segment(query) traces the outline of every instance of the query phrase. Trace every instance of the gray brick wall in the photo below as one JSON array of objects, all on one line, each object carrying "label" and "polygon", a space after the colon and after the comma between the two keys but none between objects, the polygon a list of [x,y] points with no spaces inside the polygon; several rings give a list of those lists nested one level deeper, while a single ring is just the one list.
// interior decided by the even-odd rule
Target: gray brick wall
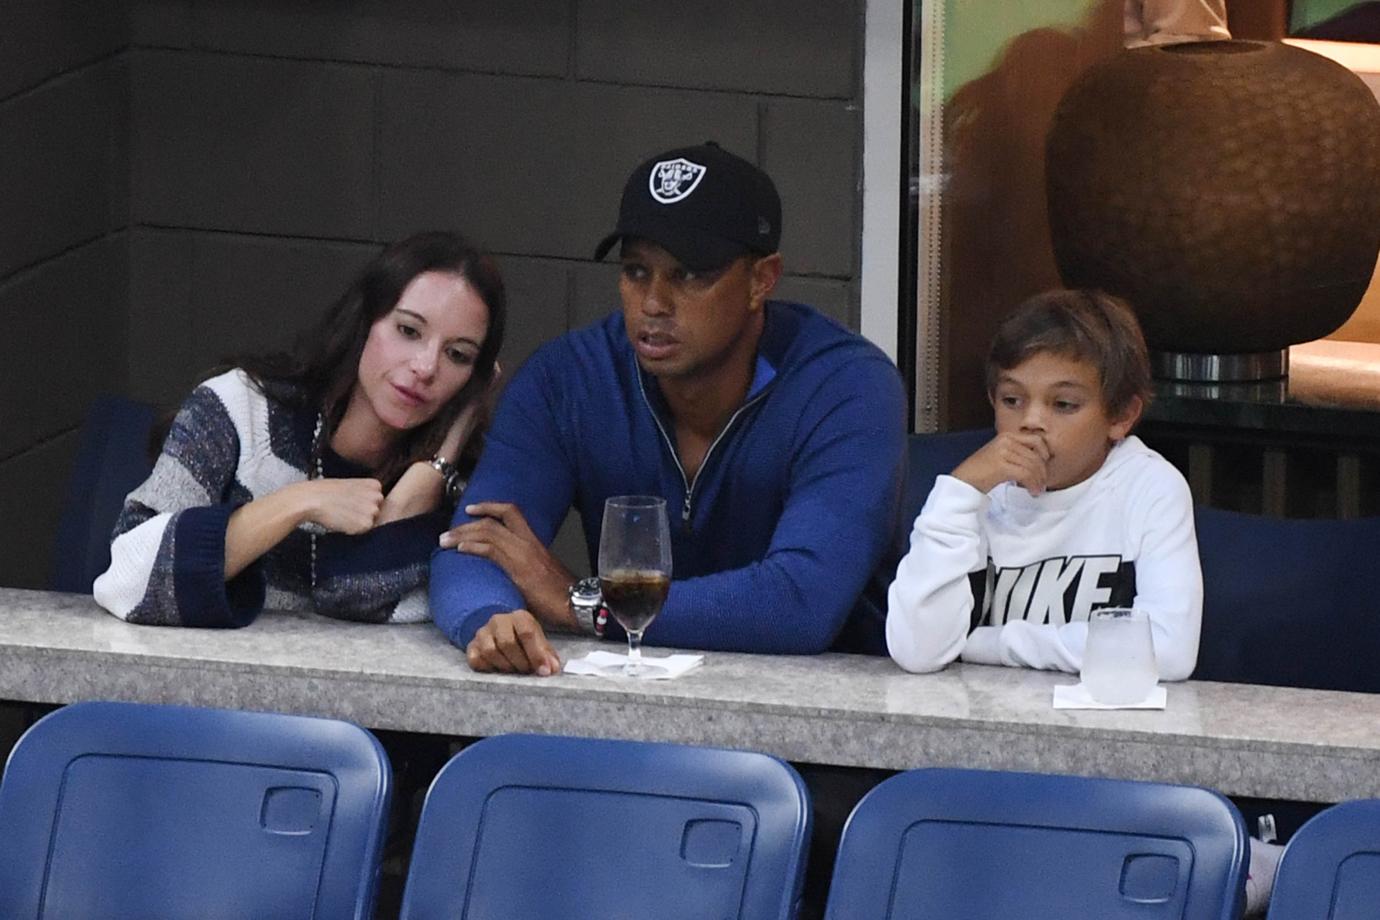
[{"label": "gray brick wall", "polygon": [[781,186],[785,209],[783,296],[806,300],[857,328],[860,196],[862,0],[697,0],[668,7],[595,0],[168,0],[12,0],[0,6],[0,280],[0,400],[7,424],[0,428],[0,512],[39,505],[23,522],[0,517],[0,584],[42,585],[47,576],[48,546],[81,414],[92,395],[103,390],[174,404],[200,372],[228,354],[284,344],[331,300],[379,244],[422,228],[451,227],[467,232],[498,253],[511,289],[510,335],[503,360],[513,368],[541,342],[604,314],[616,305],[616,271],[588,260],[594,244],[612,224],[622,180],[634,163],[664,147],[712,138],[766,166]]},{"label": "gray brick wall", "polygon": [[[861,1],[701,0],[672,8],[589,0],[408,0],[342,0],[131,0],[131,115],[132,331],[166,322],[170,310],[183,310],[204,325],[204,312],[244,302],[263,332],[293,325],[273,318],[278,307],[296,318],[320,308],[321,281],[328,296],[349,274],[344,255],[429,227],[460,228],[499,253],[513,289],[509,367],[542,341],[615,306],[615,273],[588,263],[593,245],[611,226],[623,177],[636,162],[661,148],[712,137],[773,170],[786,204],[784,295],[809,299],[856,328],[859,198]],[[187,289],[203,282],[152,267],[144,247],[206,249],[215,238],[293,241],[297,256],[263,245],[254,250],[269,276],[290,280],[275,296],[227,270],[213,300]],[[144,398],[176,399],[218,339],[194,335],[171,361],[153,362],[158,340],[132,333],[129,377]],[[294,288],[292,270],[311,282]]]},{"label": "gray brick wall", "polygon": [[96,0],[9,0],[0,7],[0,585],[41,586],[46,582],[61,501],[76,444],[76,430],[91,398],[105,389],[122,389],[125,357],[126,264],[124,242],[128,208],[128,68],[122,50],[128,43],[124,5]]}]

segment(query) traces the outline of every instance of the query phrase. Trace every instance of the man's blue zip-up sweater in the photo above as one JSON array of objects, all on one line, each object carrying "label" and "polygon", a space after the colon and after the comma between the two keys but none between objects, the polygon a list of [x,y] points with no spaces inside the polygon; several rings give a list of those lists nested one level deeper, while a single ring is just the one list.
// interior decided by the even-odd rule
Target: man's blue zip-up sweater
[{"label": "man's blue zip-up sweater", "polygon": [[[453,526],[471,520],[462,507],[482,501],[511,501],[521,509],[535,535],[548,546],[572,505],[580,511],[590,560],[596,560],[605,499],[612,495],[651,494],[665,497],[671,517],[673,581],[667,603],[644,637],[651,644],[703,649],[777,653],[818,653],[834,645],[856,605],[861,622],[850,626],[848,647],[883,653],[884,608],[858,599],[888,549],[893,534],[905,454],[905,401],[898,371],[881,350],[807,306],[769,301],[749,396],[710,448],[694,481],[687,483],[674,449],[674,427],[655,378],[640,371],[620,313],[543,345],[509,383]],[[433,555],[430,589],[432,616],[451,641],[463,649],[493,614],[525,607],[520,592],[496,563],[445,549]]]}]

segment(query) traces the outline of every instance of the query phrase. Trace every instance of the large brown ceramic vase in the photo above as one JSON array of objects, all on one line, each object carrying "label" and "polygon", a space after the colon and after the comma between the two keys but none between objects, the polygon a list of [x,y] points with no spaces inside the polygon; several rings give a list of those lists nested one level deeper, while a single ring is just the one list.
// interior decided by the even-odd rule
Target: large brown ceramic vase
[{"label": "large brown ceramic vase", "polygon": [[1060,273],[1068,286],[1100,288],[1127,298],[1137,310],[1152,350],[1193,355],[1278,354],[1289,345],[1321,337],[1337,329],[1358,305],[1370,281],[1380,249],[1380,104],[1357,75],[1319,55],[1283,44],[1235,41],[1137,48],[1093,66],[1071,86],[1058,107],[1047,143],[1047,191],[1053,243]]}]

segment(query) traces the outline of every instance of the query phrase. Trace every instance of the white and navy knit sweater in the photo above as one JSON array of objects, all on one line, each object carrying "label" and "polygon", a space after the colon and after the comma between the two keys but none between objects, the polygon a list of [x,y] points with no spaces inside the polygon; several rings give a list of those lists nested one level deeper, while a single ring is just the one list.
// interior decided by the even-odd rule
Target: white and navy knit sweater
[{"label": "white and navy knit sweater", "polygon": [[[263,608],[313,610],[335,618],[371,622],[417,622],[429,619],[426,591],[429,557],[449,519],[447,509],[386,524],[358,536],[326,532],[316,537],[316,580],[312,586],[311,535],[300,527],[231,581],[224,578],[225,535],[229,516],[241,505],[308,477],[315,418],[262,394],[241,369],[212,378],[195,389],[178,412],[150,477],[127,497],[113,533],[111,567],[94,582],[94,598],[109,612],[132,623],[213,627],[247,626]],[[322,470],[327,477],[369,476],[328,449],[323,449]]]}]

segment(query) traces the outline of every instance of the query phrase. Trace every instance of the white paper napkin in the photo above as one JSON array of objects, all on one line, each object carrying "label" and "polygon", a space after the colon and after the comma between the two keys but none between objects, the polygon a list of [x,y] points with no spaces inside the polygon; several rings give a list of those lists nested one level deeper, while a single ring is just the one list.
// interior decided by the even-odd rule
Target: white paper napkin
[{"label": "white paper napkin", "polygon": [[1053,692],[1053,709],[1145,709],[1162,710],[1166,708],[1167,700],[1167,691],[1163,685],[1156,685],[1145,699],[1139,702],[1127,704],[1105,704],[1093,700],[1082,682],[1076,684],[1056,685]]},{"label": "white paper napkin", "polygon": [[[637,679],[665,680],[679,677],[699,666],[703,660],[703,654],[675,654],[664,657],[653,657],[643,654],[643,662],[659,666]],[[611,666],[621,666],[629,660],[627,654],[596,650],[583,657],[567,661],[562,671],[569,674],[600,676],[622,679],[622,674],[605,674],[599,669]]]}]

